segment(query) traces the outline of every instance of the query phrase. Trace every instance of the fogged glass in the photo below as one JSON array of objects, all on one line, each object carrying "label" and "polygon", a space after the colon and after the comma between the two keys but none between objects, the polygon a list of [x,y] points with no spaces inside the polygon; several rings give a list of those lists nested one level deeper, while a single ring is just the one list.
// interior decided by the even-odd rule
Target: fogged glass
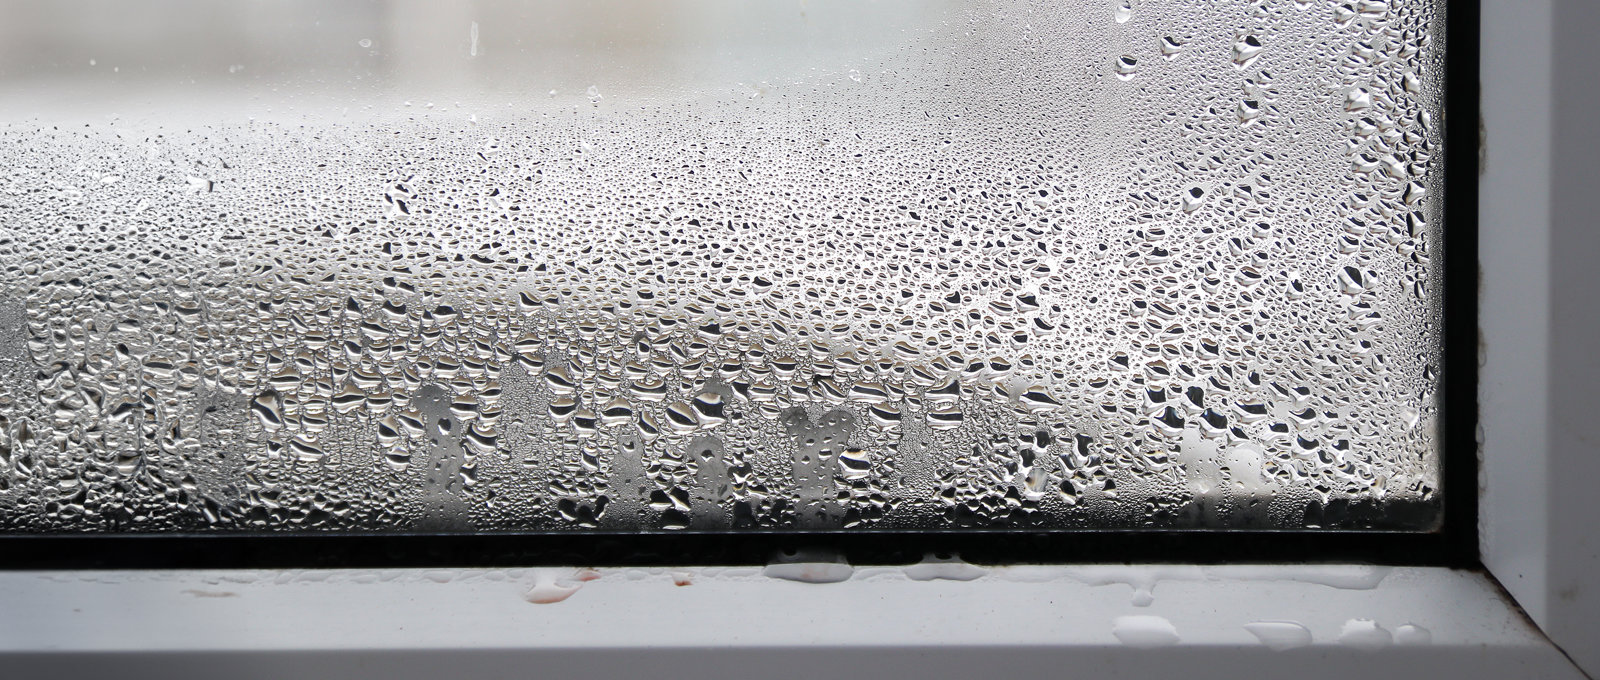
[{"label": "fogged glass", "polygon": [[144,2],[0,4],[0,529],[11,532],[348,531],[548,531],[1243,528],[1431,529],[1440,503],[1438,415],[1442,16],[1436,0],[777,2]]}]

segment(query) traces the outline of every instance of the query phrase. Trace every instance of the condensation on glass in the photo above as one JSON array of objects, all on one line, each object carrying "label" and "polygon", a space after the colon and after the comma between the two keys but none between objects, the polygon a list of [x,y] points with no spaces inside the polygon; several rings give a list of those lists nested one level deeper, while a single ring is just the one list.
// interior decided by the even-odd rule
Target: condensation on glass
[{"label": "condensation on glass", "polygon": [[22,3],[5,5],[0,47],[0,529],[7,532],[347,531],[553,531],[1243,528],[1430,530],[1441,506],[1439,437],[1442,13],[1436,0],[753,2],[693,1],[646,3]]}]

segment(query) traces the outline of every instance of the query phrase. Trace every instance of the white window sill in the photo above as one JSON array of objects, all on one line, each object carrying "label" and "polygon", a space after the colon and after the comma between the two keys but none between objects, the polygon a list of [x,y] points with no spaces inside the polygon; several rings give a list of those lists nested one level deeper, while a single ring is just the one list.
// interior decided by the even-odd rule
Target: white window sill
[{"label": "white window sill", "polygon": [[0,573],[0,656],[11,677],[63,677],[112,670],[119,678],[192,676],[421,678],[647,674],[654,677],[823,677],[1045,673],[1057,677],[1115,669],[1131,676],[1240,677],[1287,674],[1297,677],[1583,677],[1481,574],[1433,568],[1337,566],[1024,566],[988,569],[976,580],[913,580],[901,567],[859,567],[847,581],[815,585],[768,577],[759,568],[603,569],[589,582],[572,569],[96,572]]}]

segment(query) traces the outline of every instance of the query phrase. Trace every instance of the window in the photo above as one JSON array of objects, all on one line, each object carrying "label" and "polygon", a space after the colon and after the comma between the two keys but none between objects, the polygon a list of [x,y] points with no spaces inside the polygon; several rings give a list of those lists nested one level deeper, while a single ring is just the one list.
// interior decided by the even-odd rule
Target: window
[{"label": "window", "polygon": [[816,3],[798,7],[715,2],[451,6],[173,5],[19,6],[5,29],[5,125],[3,363],[0,375],[0,524],[9,534],[574,533],[1213,529],[1438,531],[1442,523],[1444,314],[1444,7],[1416,2],[1110,3]]},{"label": "window", "polygon": [[[69,278],[46,272],[93,238],[122,252],[166,244],[177,262],[228,241],[194,239],[196,230],[240,223],[243,215],[290,212],[307,200],[261,189],[267,207],[224,213],[208,200],[238,206],[243,179],[290,183],[234,164],[237,154],[169,156],[192,203],[142,206],[115,198],[160,196],[171,176],[150,180],[130,171],[105,171],[150,153],[150,141],[209,152],[300,130],[327,152],[330,131],[416,150],[376,132],[380,124],[432,126],[459,146],[472,125],[442,115],[460,101],[460,115],[506,130],[504,113],[486,114],[506,102],[535,121],[528,85],[539,73],[607,72],[549,86],[559,95],[595,88],[602,97],[561,129],[638,116],[624,81],[645,89],[660,111],[690,92],[705,107],[727,94],[726,82],[753,84],[751,103],[796,102],[792,82],[755,73],[804,72],[809,97],[840,89],[854,68],[862,77],[856,85],[882,84],[863,56],[956,45],[943,57],[951,73],[1020,62],[1067,39],[1098,32],[1096,60],[1084,61],[1109,87],[1158,83],[1161,64],[1105,28],[1137,31],[1201,7],[1170,3],[1022,7],[1008,16],[1038,33],[1034,47],[1002,53],[953,16],[989,12],[997,5],[863,5],[843,21],[837,6],[807,2],[804,21],[770,21],[775,9],[678,3],[658,24],[598,49],[582,37],[648,23],[652,7],[487,4],[447,11],[377,3],[357,10],[300,4],[241,6],[143,2],[136,6],[78,2],[70,7],[6,3],[0,10],[0,325],[9,347],[0,354],[0,408],[5,416],[0,651],[8,668],[24,675],[114,669],[123,676],[238,673],[432,677],[447,666],[454,676],[569,665],[630,671],[642,662],[670,675],[746,666],[811,675],[847,665],[857,675],[918,667],[945,674],[1108,666],[1126,675],[1206,668],[1211,675],[1239,676],[1263,664],[1317,660],[1297,666],[1312,677],[1391,673],[1422,667],[1441,675],[1578,677],[1551,640],[1592,668],[1595,646],[1593,531],[1569,499],[1582,498],[1594,464],[1581,422],[1593,408],[1588,218],[1595,153],[1583,69],[1595,61],[1592,34],[1600,13],[1581,0],[1488,3],[1483,30],[1483,138],[1473,124],[1478,79],[1476,2],[1262,2],[1204,7],[1207,14],[1300,25],[1295,12],[1349,21],[1405,16],[1428,29],[1433,70],[1419,70],[1423,94],[1409,93],[1433,113],[1424,172],[1427,257],[1411,261],[1426,274],[1425,297],[1403,299],[1419,311],[1416,351],[1437,352],[1432,393],[1418,395],[1419,457],[1447,457],[1430,473],[1431,499],[1417,506],[1358,500],[1313,530],[1304,516],[1270,535],[1249,530],[1121,533],[1112,525],[1025,525],[1015,510],[1004,521],[974,522],[961,531],[880,530],[885,519],[827,533],[793,526],[780,541],[763,531],[611,530],[597,527],[528,536],[397,524],[376,531],[330,520],[278,524],[266,531],[184,515],[213,480],[170,476],[177,463],[158,445],[139,464],[165,485],[159,499],[111,471],[124,463],[110,448],[84,455],[109,430],[85,425],[87,409],[106,409],[108,376],[87,360],[59,369],[32,354],[68,349],[117,321],[88,315],[57,332],[30,324],[29,290],[46,281],[48,301],[70,310],[86,297],[128,295],[151,317],[175,320],[160,338],[194,342],[178,330],[179,287],[151,290],[104,286],[110,250]],[[819,587],[761,578],[762,569],[15,572],[18,566],[765,563],[775,547],[822,544],[868,560],[913,562],[924,550],[972,546],[987,568],[935,556],[912,568],[862,566],[845,583]],[[1410,566],[1228,565],[995,567],[1006,562],[1371,560],[1477,566],[1476,531],[1483,531],[1484,566],[1493,573]],[[140,414],[167,408],[188,367],[131,361],[138,366]],[[88,499],[147,493],[145,520],[118,522],[88,512]],[[1283,44],[1277,32],[1251,32],[1262,48],[1256,65],[1281,94],[1295,80],[1265,67]],[[1363,33],[1340,68],[1392,62],[1360,61],[1394,40],[1381,32]],[[1108,99],[1081,102],[1080,132],[1115,110],[1142,109]],[[1477,245],[1475,180],[1481,171],[1484,231],[1481,290],[1471,264]],[[1304,140],[1331,133],[1325,125],[1371,117],[1292,118]],[[492,61],[511,44],[542,56],[521,72]],[[119,239],[92,236],[155,213],[171,218]],[[175,284],[181,265],[122,262],[130,270]],[[774,165],[812,171],[834,149],[789,155]],[[1173,97],[1225,91],[1234,80],[1187,80]],[[795,125],[832,121],[833,106],[790,111]],[[1473,381],[1483,361],[1483,429],[1474,434]],[[1189,515],[1184,522],[1232,518],[1234,497],[1219,493],[1215,515]],[[201,418],[231,418],[252,411],[236,396]],[[689,39],[664,41],[658,28],[690,16]],[[1011,111],[1009,100],[975,105],[964,121]],[[1347,533],[1379,516],[1404,533]],[[1482,355],[1471,349],[1477,329],[1473,295],[1482,290]],[[366,62],[333,53],[333,43],[376,51]],[[394,200],[351,191],[350,211]],[[292,413],[288,397],[278,414],[303,429],[314,409]],[[1067,33],[1040,13],[1080,12]],[[315,157],[259,145],[255,158]],[[168,410],[185,442],[193,413]],[[1137,486],[1111,475],[1126,509]],[[1476,525],[1473,486],[1484,488],[1484,524]],[[1039,125],[1020,114],[994,136]],[[1205,190],[1200,215],[1231,192]],[[324,460],[360,450],[361,442],[329,448]],[[1184,461],[1172,465],[1174,483],[1190,483]],[[1394,271],[1374,268],[1379,289],[1392,284]],[[1260,122],[1284,111],[1263,98]],[[268,447],[264,426],[241,441]],[[1202,20],[1192,34],[1202,39],[1218,27]],[[945,43],[915,29],[946,27]],[[690,127],[681,136],[688,145],[708,137]],[[822,210],[828,203],[795,201],[795,210]],[[1350,187],[1319,187],[1315,196],[1341,195]],[[933,92],[932,102],[958,101],[962,94]],[[1217,465],[1216,478],[1231,483],[1233,470]],[[1467,451],[1484,459],[1481,481]],[[1129,165],[1158,176],[1165,165]],[[1125,199],[1101,191],[1102,207]],[[1385,169],[1349,173],[1377,179]]]}]

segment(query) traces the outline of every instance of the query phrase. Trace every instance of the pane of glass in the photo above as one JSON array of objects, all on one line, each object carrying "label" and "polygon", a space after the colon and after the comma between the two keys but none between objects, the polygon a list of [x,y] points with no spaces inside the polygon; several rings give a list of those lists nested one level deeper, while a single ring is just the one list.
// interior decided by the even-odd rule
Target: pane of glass
[{"label": "pane of glass", "polygon": [[568,531],[1046,528],[1431,529],[1438,515],[1439,227],[1443,3],[1430,0],[943,2],[859,0],[473,3],[143,2],[4,2],[0,45],[0,530],[17,533],[283,530]]}]

